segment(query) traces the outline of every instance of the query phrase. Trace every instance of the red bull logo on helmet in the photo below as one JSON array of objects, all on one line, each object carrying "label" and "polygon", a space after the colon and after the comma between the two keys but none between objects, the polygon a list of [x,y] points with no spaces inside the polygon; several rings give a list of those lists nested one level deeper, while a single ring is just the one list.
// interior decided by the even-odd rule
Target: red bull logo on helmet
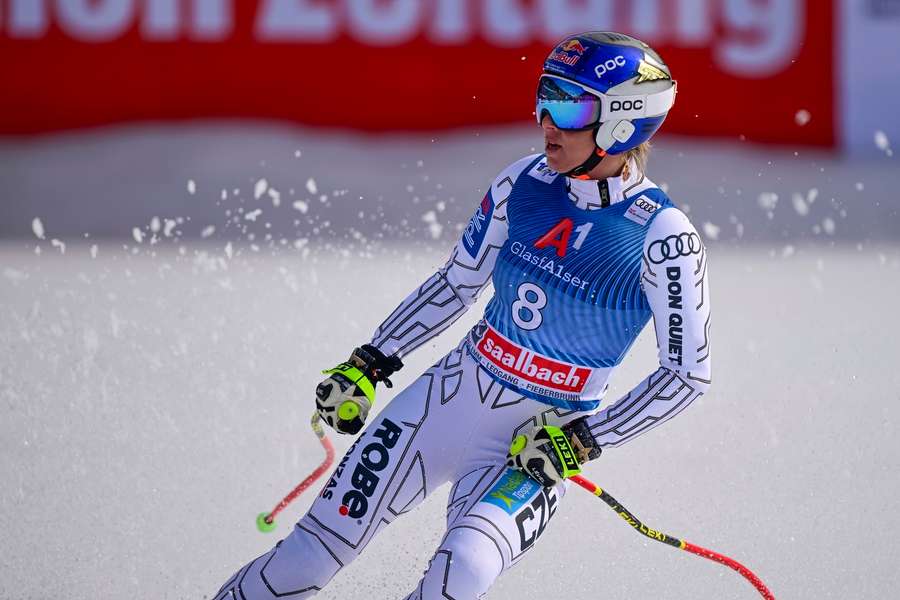
[{"label": "red bull logo on helmet", "polygon": [[579,40],[573,39],[565,42],[559,47],[561,51],[568,52],[575,52],[579,55],[583,55],[585,51],[584,47]]},{"label": "red bull logo on helmet", "polygon": [[583,44],[578,39],[571,39],[560,44],[550,56],[549,59],[554,61],[561,62],[567,65],[572,66],[578,62],[585,51]]}]

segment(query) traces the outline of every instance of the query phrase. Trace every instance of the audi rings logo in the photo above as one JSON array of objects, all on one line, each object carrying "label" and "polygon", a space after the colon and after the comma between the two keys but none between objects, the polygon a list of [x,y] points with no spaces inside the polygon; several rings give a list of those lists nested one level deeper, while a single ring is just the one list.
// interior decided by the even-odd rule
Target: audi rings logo
[{"label": "audi rings logo", "polygon": [[699,254],[703,248],[702,242],[697,234],[693,232],[683,232],[679,234],[667,236],[666,238],[652,242],[648,249],[648,259],[654,264],[660,264],[668,260],[676,258],[680,256],[688,256],[694,254]]}]

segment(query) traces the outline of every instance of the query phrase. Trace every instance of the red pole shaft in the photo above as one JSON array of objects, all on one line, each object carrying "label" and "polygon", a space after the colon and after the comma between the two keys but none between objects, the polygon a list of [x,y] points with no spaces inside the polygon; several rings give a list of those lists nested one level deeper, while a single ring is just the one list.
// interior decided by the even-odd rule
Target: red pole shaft
[{"label": "red pole shaft", "polygon": [[318,419],[317,415],[313,415],[312,426],[322,445],[326,453],[324,460],[315,470],[295,487],[290,493],[285,496],[265,518],[266,523],[270,524],[274,522],[275,517],[289,504],[312,485],[321,475],[328,471],[334,460],[335,454],[335,450],[330,439],[326,436]]}]

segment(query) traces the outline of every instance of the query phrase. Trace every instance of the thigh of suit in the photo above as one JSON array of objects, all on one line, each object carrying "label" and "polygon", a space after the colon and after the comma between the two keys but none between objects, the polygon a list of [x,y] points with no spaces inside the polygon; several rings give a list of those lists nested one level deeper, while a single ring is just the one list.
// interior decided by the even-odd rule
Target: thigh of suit
[{"label": "thigh of suit", "polygon": [[[526,430],[540,422],[562,423],[573,415],[520,396],[496,383],[469,355],[462,343],[397,396],[370,423],[337,466],[307,514],[297,524],[292,533],[269,552],[242,568],[222,589],[216,598],[244,598],[248,600],[283,598],[307,598],[320,591],[339,570],[358,556],[373,537],[399,516],[417,506],[432,491],[449,480],[454,482],[451,510],[462,507],[465,499],[487,491],[489,483],[498,478],[510,440],[519,430]],[[458,516],[474,516],[492,508],[469,506]],[[518,559],[510,554],[508,564]],[[458,540],[455,534],[445,539]]]},{"label": "thigh of suit", "polygon": [[545,489],[518,470],[506,468],[504,464],[510,440],[516,435],[539,425],[562,425],[585,414],[545,405],[523,397],[495,383],[482,371],[475,378],[482,407],[481,418],[457,466],[454,483],[448,498],[447,531],[423,578],[406,600],[474,600],[483,596],[500,574],[519,562],[536,543],[554,516],[567,489],[567,484]]}]

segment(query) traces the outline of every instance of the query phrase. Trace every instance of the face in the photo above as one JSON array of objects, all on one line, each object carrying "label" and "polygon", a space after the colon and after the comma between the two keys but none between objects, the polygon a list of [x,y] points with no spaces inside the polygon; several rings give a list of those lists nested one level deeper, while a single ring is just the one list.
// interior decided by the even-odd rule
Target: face
[{"label": "face", "polygon": [[592,130],[582,131],[567,131],[558,129],[549,115],[545,114],[541,122],[545,143],[545,151],[548,166],[558,172],[568,172],[581,164],[593,153],[595,148],[594,135]]}]

